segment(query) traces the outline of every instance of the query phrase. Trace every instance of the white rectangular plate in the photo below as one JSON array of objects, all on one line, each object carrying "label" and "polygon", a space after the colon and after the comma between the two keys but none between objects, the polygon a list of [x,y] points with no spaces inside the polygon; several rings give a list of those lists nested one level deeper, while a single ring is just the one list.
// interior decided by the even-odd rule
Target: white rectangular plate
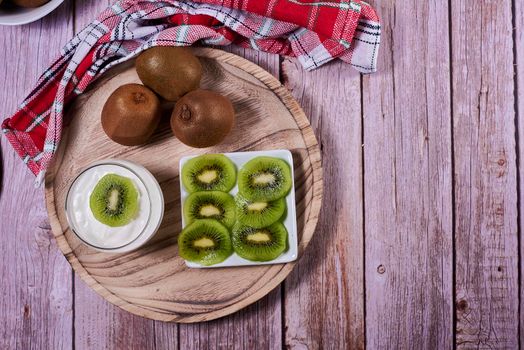
[{"label": "white rectangular plate", "polygon": [[[223,153],[236,165],[237,171],[246,163],[253,158],[260,156],[266,156],[278,158],[285,160],[289,165],[291,169],[292,187],[289,193],[286,197],[287,211],[287,216],[283,222],[288,232],[288,239],[289,249],[274,260],[266,262],[254,262],[242,258],[235,253],[221,263],[210,266],[204,266],[192,262],[186,261],[187,266],[193,268],[210,268],[238,266],[263,265],[285,263],[297,260],[298,246],[295,196],[294,175],[292,153],[288,150],[271,150],[269,151],[237,152],[231,153]],[[184,188],[180,175],[181,211],[182,209],[182,229],[186,226],[184,218],[183,207],[186,197],[189,195]],[[180,159],[179,167],[180,171],[188,160],[197,156],[187,156]],[[233,196],[237,195],[238,189],[237,184],[229,193]]]}]

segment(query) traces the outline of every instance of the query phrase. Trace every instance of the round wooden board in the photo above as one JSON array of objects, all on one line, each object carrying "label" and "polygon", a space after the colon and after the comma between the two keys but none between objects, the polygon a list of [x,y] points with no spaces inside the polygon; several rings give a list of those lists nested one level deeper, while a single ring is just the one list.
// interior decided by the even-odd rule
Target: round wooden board
[{"label": "round wooden board", "polygon": [[[67,127],[57,156],[46,177],[45,189],[47,208],[52,228],[59,247],[78,275],[92,288],[110,302],[132,313],[155,320],[185,322],[207,321],[230,314],[258,300],[278,285],[292,270],[294,263],[261,266],[208,269],[189,269],[178,255],[176,241],[181,228],[178,160],[185,155],[273,149],[289,149],[293,153],[294,161],[299,247],[299,257],[303,253],[314,232],[320,210],[322,193],[322,173],[319,147],[309,123],[301,108],[284,86],[270,74],[258,66],[238,56],[215,49],[200,48],[193,50],[200,58],[204,68],[202,88],[215,90],[229,97],[235,106],[237,121],[234,129],[222,144],[208,149],[196,149],[185,146],[172,136],[169,126],[169,105],[166,105],[166,115],[148,145],[137,147],[120,146],[107,138],[99,123],[101,110],[107,98],[117,87],[127,83],[140,82],[134,68],[134,62],[128,62],[112,69],[87,92],[75,100],[67,114],[71,124]],[[142,165],[151,171],[159,182],[165,197],[165,215],[159,231],[147,245],[131,253],[121,254],[100,253],[82,244],[69,229],[65,215],[64,204],[67,190],[75,176],[85,167],[95,161],[106,158],[127,159]]]}]

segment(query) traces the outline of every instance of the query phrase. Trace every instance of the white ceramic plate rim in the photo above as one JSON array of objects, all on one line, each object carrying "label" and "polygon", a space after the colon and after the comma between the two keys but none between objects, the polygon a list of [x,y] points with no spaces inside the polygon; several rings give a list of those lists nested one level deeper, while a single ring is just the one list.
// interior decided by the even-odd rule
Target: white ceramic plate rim
[{"label": "white ceramic plate rim", "polygon": [[[213,268],[239,266],[251,266],[286,263],[296,260],[298,255],[298,248],[297,225],[296,214],[295,191],[295,186],[293,181],[291,190],[286,197],[287,215],[283,223],[288,232],[288,239],[289,249],[277,258],[271,261],[265,262],[255,262],[244,259],[234,253],[223,262],[210,266],[205,266],[185,260],[186,266],[193,268]],[[237,168],[237,172],[247,161],[259,156],[266,156],[278,158],[285,160],[290,166],[292,179],[294,179],[293,159],[290,150],[270,150],[266,151],[259,151],[222,153],[234,162]],[[179,175],[181,199],[181,207],[182,229],[186,227],[184,218],[183,205],[188,194],[185,189],[182,182],[181,176]],[[198,156],[195,155],[191,156],[186,156],[181,158],[179,164],[180,173],[183,166],[188,160]],[[238,188],[236,184],[235,186],[229,193],[234,196],[238,193]]]},{"label": "white ceramic plate rim", "polygon": [[61,4],[65,1],[63,0],[52,0],[47,3],[39,7],[33,8],[17,8],[12,11],[7,12],[1,9],[0,10],[0,25],[20,25],[27,24],[33,22],[42,18],[57,8]]}]

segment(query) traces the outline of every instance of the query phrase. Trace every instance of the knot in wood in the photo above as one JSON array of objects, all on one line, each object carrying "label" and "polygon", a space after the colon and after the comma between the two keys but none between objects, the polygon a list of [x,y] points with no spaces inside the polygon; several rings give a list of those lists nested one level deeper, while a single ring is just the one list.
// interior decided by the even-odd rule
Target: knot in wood
[{"label": "knot in wood", "polygon": [[466,310],[466,309],[468,306],[468,304],[466,300],[462,299],[457,302],[457,310],[462,311]]}]

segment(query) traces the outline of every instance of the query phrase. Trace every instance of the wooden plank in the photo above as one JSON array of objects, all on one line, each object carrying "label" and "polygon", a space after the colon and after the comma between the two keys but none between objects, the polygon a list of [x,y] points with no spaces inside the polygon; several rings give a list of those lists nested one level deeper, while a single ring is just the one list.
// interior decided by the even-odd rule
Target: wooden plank
[{"label": "wooden plank", "polygon": [[314,129],[322,149],[325,188],[322,214],[313,240],[293,272],[285,282],[285,345],[291,348],[335,348],[363,349],[365,340],[364,331],[363,219],[362,196],[362,170],[361,109],[360,77],[349,65],[339,62],[331,63],[312,72],[306,72],[295,59],[285,59],[282,66],[284,82],[301,104]]},{"label": "wooden plank", "polygon": [[[136,316],[124,311],[102,299],[75,275],[75,348],[82,349],[122,348],[129,349],[177,349],[177,325],[173,323],[167,323],[157,322]],[[75,14],[75,31],[79,31],[94,19],[102,11],[114,1],[108,0],[100,1],[91,0],[87,1],[76,1]]]},{"label": "wooden plank", "polygon": [[[180,324],[180,349],[276,349],[281,348],[282,331],[281,312],[281,292],[279,286],[261,300],[234,314],[214,321],[197,324]],[[249,49],[231,46],[218,48],[237,54],[259,65],[275,76],[279,77],[279,57]]]},{"label": "wooden plank", "polygon": [[[72,349],[72,274],[69,265],[56,246],[48,221],[43,198],[43,190],[34,188],[34,178],[26,168],[8,143],[6,137],[0,137],[3,171],[2,177],[3,187],[0,194],[0,233],[2,240],[0,247],[0,277],[1,293],[0,320],[2,335],[0,339],[0,349]],[[72,32],[70,3],[66,2],[53,13],[44,19],[29,25],[14,27],[2,27],[0,31],[0,73],[4,88],[0,90],[0,115],[2,119],[12,114],[20,103],[34,86],[39,76],[55,57]]]},{"label": "wooden plank", "polygon": [[75,348],[81,349],[155,349],[155,322],[151,320],[134,315],[123,310],[107,302],[86,285],[78,276],[75,276]]},{"label": "wooden plank", "polygon": [[514,349],[518,347],[519,330],[518,297],[518,256],[516,158],[512,31],[512,11],[510,2],[474,1],[458,0],[452,2],[451,13],[460,14],[452,17],[453,129],[454,149],[456,281],[456,343],[459,348],[479,347],[483,348]]},{"label": "wooden plank", "polygon": [[524,284],[521,282],[524,281],[524,247],[522,235],[522,229],[524,225],[524,166],[524,96],[522,93],[524,90],[524,66],[522,63],[524,59],[524,4],[520,1],[514,1],[513,21],[515,33],[514,34],[514,66],[516,71],[515,88],[517,119],[516,133],[518,142],[518,161],[519,168],[517,169],[519,182],[518,184],[520,192],[519,203],[519,213],[520,259],[520,313],[520,348],[524,350]]},{"label": "wooden plank", "polygon": [[373,3],[381,16],[383,32],[379,58],[379,73],[363,77],[364,146],[365,248],[366,300],[366,332],[367,346],[371,349],[451,349],[453,344],[452,261],[452,190],[449,49],[448,2],[444,0],[425,2],[415,0],[399,1],[378,0]]},{"label": "wooden plank", "polygon": [[232,315],[216,320],[204,323],[186,324],[180,324],[180,340],[179,338],[180,349],[254,349],[281,349],[281,319],[280,306],[281,302],[279,289],[276,289],[259,301]]},{"label": "wooden plank", "polygon": [[97,18],[99,14],[109,6],[115,2],[112,0],[75,0],[74,15],[74,24],[73,22],[75,33],[76,33],[83,29],[87,25]]}]

